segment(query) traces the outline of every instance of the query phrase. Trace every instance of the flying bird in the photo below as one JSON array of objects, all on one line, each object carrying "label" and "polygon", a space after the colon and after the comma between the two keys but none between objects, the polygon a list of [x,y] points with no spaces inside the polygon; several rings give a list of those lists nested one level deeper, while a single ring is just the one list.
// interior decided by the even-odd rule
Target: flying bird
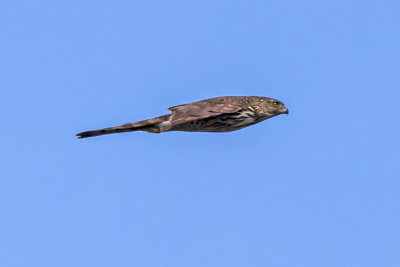
[{"label": "flying bird", "polygon": [[281,114],[288,114],[289,112],[286,106],[281,102],[275,99],[265,97],[249,96],[226,96],[222,97],[217,97],[186,104],[171,107],[168,109],[171,113],[166,115],[133,123],[128,123],[118,126],[96,130],[81,132],[76,135],[80,138],[84,138],[116,133],[136,131],[146,131],[152,133],[159,133],[171,131],[202,132],[229,132],[239,130]]}]

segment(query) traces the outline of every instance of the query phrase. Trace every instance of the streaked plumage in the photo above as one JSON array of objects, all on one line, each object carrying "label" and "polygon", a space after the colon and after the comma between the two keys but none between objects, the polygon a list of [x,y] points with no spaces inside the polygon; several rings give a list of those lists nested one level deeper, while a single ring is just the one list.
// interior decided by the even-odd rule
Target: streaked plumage
[{"label": "streaked plumage", "polygon": [[223,97],[218,97],[172,107],[168,109],[172,112],[166,115],[146,120],[103,129],[83,132],[77,134],[78,138],[83,138],[115,133],[135,131],[145,131],[153,133],[158,133],[170,131],[205,132],[229,132],[241,129],[281,114],[288,114],[288,110],[283,103],[274,99],[265,97],[247,96],[227,96]]}]

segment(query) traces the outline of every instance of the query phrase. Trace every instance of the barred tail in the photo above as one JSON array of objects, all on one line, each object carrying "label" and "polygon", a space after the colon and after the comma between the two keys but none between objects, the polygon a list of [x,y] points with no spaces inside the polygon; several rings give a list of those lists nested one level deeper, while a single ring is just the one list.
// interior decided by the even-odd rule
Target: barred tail
[{"label": "barred tail", "polygon": [[101,129],[97,130],[87,131],[76,134],[79,138],[85,138],[98,136],[102,135],[118,133],[136,131],[145,131],[153,133],[159,133],[161,132],[159,124],[165,121],[167,121],[170,115],[166,115],[155,118],[137,122],[133,123],[128,123],[118,126]]}]

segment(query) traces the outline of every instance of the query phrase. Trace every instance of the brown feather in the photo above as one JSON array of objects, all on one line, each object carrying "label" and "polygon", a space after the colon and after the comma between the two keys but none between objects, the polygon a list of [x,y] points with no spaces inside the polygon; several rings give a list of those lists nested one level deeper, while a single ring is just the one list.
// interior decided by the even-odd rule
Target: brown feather
[{"label": "brown feather", "polygon": [[252,125],[281,114],[288,114],[288,110],[283,103],[274,99],[265,97],[247,96],[226,96],[207,99],[196,102],[170,107],[171,114],[169,114],[154,118],[133,123],[129,123],[119,126],[84,132],[77,134],[78,138],[83,138],[115,133],[135,131],[145,131],[153,133],[172,131],[207,132],[226,132],[235,131]]}]

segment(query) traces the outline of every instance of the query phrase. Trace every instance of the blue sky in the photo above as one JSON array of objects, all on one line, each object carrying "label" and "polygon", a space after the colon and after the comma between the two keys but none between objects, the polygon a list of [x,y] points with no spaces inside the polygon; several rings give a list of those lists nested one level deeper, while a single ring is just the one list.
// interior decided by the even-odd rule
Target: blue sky
[{"label": "blue sky", "polygon": [[[396,1],[137,1],[6,1],[0,3],[0,73],[2,130],[0,134],[0,259],[3,267],[70,266],[174,266],[254,266],[316,266],[400,266],[399,124],[400,76],[400,2]],[[237,132],[224,134],[171,132],[160,135],[138,132],[78,140],[75,133],[144,119],[165,114],[167,107],[222,95],[257,95],[278,98],[290,108],[290,116],[280,116]]]}]

